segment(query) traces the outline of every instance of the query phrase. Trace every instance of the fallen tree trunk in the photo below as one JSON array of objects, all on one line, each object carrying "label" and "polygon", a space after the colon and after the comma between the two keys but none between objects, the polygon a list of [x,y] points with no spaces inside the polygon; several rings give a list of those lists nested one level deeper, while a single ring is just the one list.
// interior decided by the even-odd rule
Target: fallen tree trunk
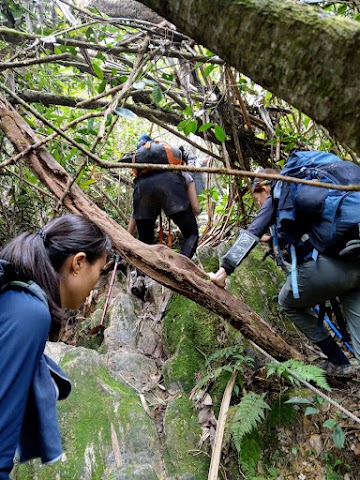
[{"label": "fallen tree trunk", "polygon": [[230,64],[259,84],[304,112],[323,125],[341,141],[360,153],[360,23],[354,20],[333,15],[318,8],[286,0],[138,0],[178,27],[181,31],[208,48]]},{"label": "fallen tree trunk", "polygon": [[[64,204],[71,212],[83,215],[91,219],[99,225],[110,237],[116,250],[130,263],[160,283],[181,294],[225,318],[247,338],[252,340],[278,359],[294,358],[301,358],[300,354],[273,331],[271,327],[245,304],[228,292],[212,284],[205,272],[199,268],[189,259],[161,245],[149,246],[135,239],[91,201],[75,183],[64,200]],[[39,179],[59,200],[65,192],[72,179],[62,166],[58,164],[44,147],[40,147],[26,156],[28,166]],[[27,148],[38,140],[35,133],[31,128],[5,99],[0,96],[0,128],[19,152]]]}]

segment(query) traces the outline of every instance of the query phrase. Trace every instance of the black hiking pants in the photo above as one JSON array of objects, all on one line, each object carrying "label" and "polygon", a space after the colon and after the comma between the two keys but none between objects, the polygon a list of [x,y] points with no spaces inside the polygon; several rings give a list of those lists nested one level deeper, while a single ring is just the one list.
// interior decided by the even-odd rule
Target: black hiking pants
[{"label": "black hiking pants", "polygon": [[[170,218],[179,228],[183,236],[183,241],[181,247],[180,253],[191,259],[196,251],[198,240],[198,228],[195,216],[192,210],[191,205],[185,210],[171,215]],[[157,217],[149,220],[136,220],[139,240],[147,244],[154,244],[154,234],[156,219]]]},{"label": "black hiking pants", "polygon": [[183,236],[180,253],[191,259],[196,251],[199,236],[196,218],[192,210],[188,196],[185,178],[181,174],[168,171],[146,174],[136,179],[134,186],[133,204],[134,210],[134,218],[136,222],[139,240],[150,245],[154,243],[154,233],[156,220],[162,210],[179,228]]}]

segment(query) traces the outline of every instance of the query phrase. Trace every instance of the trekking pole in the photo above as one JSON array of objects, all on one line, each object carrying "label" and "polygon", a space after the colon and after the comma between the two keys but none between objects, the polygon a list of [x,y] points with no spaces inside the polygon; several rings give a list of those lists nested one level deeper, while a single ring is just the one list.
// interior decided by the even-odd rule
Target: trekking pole
[{"label": "trekking pole", "polygon": [[[343,343],[349,351],[353,354],[354,354],[354,350],[353,349],[349,343],[344,341],[343,338],[342,334],[340,332],[336,327],[330,320],[326,313],[325,313],[323,317],[323,319],[325,322],[334,332]],[[319,306],[315,306],[314,309],[317,314],[318,312],[319,314],[320,310]]]},{"label": "trekking pole", "polygon": [[91,335],[93,335],[105,329],[104,325],[103,325],[105,317],[108,307],[111,296],[112,288],[114,283],[116,271],[119,263],[120,261],[120,256],[116,255],[115,259],[115,263],[111,278],[109,287],[104,307],[102,315],[100,322],[100,324],[91,329],[90,334]]},{"label": "trekking pole", "polygon": [[346,323],[340,306],[340,302],[336,299],[338,298],[334,298],[330,300],[331,308],[335,316],[336,322],[339,328],[339,330],[343,337],[343,341],[345,341],[349,342],[351,337],[347,329]]}]

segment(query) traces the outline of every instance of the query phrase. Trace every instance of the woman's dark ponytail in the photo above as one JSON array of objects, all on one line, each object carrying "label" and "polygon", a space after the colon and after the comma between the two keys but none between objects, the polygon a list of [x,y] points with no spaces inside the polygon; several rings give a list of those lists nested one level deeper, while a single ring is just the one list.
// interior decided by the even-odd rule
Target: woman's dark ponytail
[{"label": "woman's dark ponytail", "polygon": [[93,222],[85,217],[71,214],[59,218],[52,221],[35,233],[22,233],[7,244],[0,253],[1,258],[11,263],[17,272],[17,278],[23,281],[33,280],[44,290],[47,295],[53,322],[52,331],[58,330],[62,315],[60,296],[60,282],[59,271],[68,257],[79,252],[86,253],[88,262],[93,263],[103,255],[105,250],[109,251],[111,247],[110,241],[106,234]]}]

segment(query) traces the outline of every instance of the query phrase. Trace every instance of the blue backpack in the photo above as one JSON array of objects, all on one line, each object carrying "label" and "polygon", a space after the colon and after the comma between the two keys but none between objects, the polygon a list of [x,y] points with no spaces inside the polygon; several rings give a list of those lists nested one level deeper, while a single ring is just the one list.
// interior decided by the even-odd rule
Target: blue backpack
[{"label": "blue backpack", "polygon": [[[298,247],[308,242],[319,252],[334,255],[338,254],[345,246],[348,241],[360,238],[359,232],[360,222],[360,191],[353,191],[349,192],[286,182],[278,181],[275,186],[273,195],[277,205],[277,215],[276,226],[278,234],[289,244]],[[343,185],[360,184],[360,167],[351,162],[342,160],[334,154],[318,151],[294,151],[280,174],[296,178]]]}]

